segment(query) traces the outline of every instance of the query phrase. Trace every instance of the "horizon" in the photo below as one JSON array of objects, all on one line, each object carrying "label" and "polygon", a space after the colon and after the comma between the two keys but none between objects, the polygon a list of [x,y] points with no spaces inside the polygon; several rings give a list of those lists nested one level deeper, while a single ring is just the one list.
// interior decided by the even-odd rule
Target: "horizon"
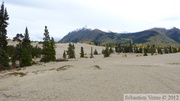
[{"label": "horizon", "polygon": [[83,26],[87,26],[89,28],[93,29],[97,28],[103,31],[111,31],[119,33],[122,32],[136,32],[156,27],[169,29],[174,27],[180,28],[180,12],[176,9],[180,9],[180,6],[178,5],[180,2],[179,0],[147,0],[148,1],[140,0],[133,1],[131,0],[99,0],[97,1],[93,0],[89,0],[83,1],[85,0],[50,0],[52,1],[44,0],[30,0],[32,1],[26,0],[4,0],[4,4],[7,9],[10,18],[8,22],[9,22],[9,26],[7,28],[7,34],[8,38],[12,38],[18,33],[24,34],[26,26],[28,27],[30,38],[34,40],[42,40],[44,31],[44,26],[47,26],[51,37],[54,37],[55,40],[60,40],[71,31],[75,30]]},{"label": "horizon", "polygon": [[[141,30],[142,31],[130,32],[126,31],[122,32],[108,31],[105,31],[97,28],[93,28],[93,29],[92,28],[88,28],[86,25],[85,27],[74,29],[76,30],[69,31],[66,35],[59,39],[53,39],[57,42],[60,41],[60,40],[71,32],[78,30],[80,30],[84,28],[86,29],[95,30],[96,29],[100,30],[104,32],[111,32],[119,34],[129,34],[143,31],[148,30],[150,30],[156,28],[169,30],[175,28],[180,29],[176,27],[169,28],[167,29],[168,28],[159,27],[155,27],[147,29]],[[31,41],[36,41],[40,42],[43,41],[43,37],[42,36],[42,40],[32,40],[30,37]],[[11,40],[14,38],[6,38]],[[53,38],[54,38],[54,37],[53,36]]]}]

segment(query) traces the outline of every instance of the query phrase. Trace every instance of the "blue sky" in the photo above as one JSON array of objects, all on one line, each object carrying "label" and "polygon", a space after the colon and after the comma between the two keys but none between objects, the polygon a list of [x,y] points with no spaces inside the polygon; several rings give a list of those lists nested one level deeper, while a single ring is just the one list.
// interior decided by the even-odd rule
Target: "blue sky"
[{"label": "blue sky", "polygon": [[134,32],[152,28],[155,27],[163,27],[169,29],[173,27],[180,28],[180,0],[4,0],[10,19],[8,29],[7,27],[8,33],[8,38],[12,38],[18,33],[24,33],[27,25],[29,32],[31,40],[42,40],[44,31],[44,27],[47,26],[50,32],[50,36],[55,38],[57,40],[61,39],[64,36],[69,32],[82,27],[86,26],[93,29],[96,28],[100,29],[104,31],[123,32]]}]

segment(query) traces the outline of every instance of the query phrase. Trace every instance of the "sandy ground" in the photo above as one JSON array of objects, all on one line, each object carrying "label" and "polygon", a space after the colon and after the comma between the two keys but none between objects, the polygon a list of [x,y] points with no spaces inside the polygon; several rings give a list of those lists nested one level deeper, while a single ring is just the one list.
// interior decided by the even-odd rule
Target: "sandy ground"
[{"label": "sandy ground", "polygon": [[[12,71],[0,73],[0,101],[123,101],[123,94],[175,94],[180,94],[180,53],[163,55],[150,56],[140,56],[136,54],[127,54],[127,57],[123,57],[125,54],[113,54],[109,57],[104,59],[102,55],[93,56],[95,57],[91,59],[89,58],[79,58],[80,47],[83,46],[86,54],[90,53],[90,45],[82,44],[77,44],[75,45],[77,53],[76,59],[72,59],[66,62],[57,62],[43,63],[26,68],[19,71]],[[62,52],[66,49],[68,44],[57,44],[57,58],[62,57]],[[22,77],[18,76],[10,75],[9,74],[14,72],[19,72],[26,73],[26,75]],[[93,49],[97,48],[98,52],[102,52],[103,47],[99,47],[93,46]],[[99,66],[101,68],[95,68]]]}]

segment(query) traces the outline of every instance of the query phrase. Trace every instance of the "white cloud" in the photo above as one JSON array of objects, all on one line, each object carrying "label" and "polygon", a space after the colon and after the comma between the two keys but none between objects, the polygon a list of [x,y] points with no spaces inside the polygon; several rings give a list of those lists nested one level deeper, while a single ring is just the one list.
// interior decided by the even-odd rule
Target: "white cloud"
[{"label": "white cloud", "polygon": [[25,27],[27,26],[29,30],[31,39],[38,40],[43,37],[44,30],[44,26],[47,25],[51,36],[52,36],[56,39],[59,39],[66,35],[68,32],[84,26],[89,26],[92,28],[97,28],[105,30],[118,31],[118,32],[122,31],[126,31],[133,32],[151,28],[154,27],[163,27],[170,28],[174,26],[176,27],[180,27],[180,18],[179,20],[180,14],[180,10],[179,12],[180,6],[177,4],[180,4],[179,0],[5,0],[5,6],[7,7],[10,18],[9,22],[10,24],[8,28],[8,35],[11,39],[16,33],[24,33]]}]

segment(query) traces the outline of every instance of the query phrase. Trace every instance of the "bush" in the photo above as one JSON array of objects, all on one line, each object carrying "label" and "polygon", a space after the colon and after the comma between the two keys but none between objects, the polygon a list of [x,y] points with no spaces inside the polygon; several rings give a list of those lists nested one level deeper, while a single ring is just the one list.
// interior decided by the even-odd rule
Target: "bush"
[{"label": "bush", "polygon": [[96,49],[94,51],[94,55],[98,55],[98,53]]},{"label": "bush", "polygon": [[109,49],[109,47],[106,47],[105,51],[104,49],[102,53],[104,54],[104,57],[109,57],[111,53]]}]

